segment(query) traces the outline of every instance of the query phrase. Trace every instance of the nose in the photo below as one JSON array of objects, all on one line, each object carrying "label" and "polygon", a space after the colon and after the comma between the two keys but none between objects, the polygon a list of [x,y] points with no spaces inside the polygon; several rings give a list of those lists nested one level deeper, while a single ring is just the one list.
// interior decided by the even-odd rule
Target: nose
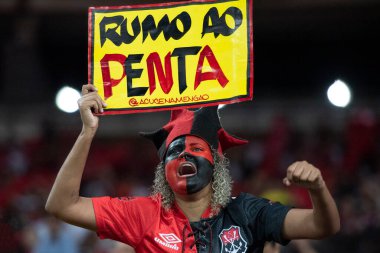
[{"label": "nose", "polygon": [[185,158],[186,159],[189,155],[189,153],[184,150],[184,151],[180,153],[179,158]]}]

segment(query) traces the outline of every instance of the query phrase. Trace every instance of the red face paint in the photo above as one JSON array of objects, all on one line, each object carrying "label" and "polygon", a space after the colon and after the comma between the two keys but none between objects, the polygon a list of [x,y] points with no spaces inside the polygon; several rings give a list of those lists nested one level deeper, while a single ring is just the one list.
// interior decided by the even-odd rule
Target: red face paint
[{"label": "red face paint", "polygon": [[179,194],[190,194],[198,192],[210,183],[212,178],[214,164],[212,152],[208,144],[202,139],[198,137],[189,135],[176,138],[168,147],[165,159],[165,168],[166,178],[173,191]]}]

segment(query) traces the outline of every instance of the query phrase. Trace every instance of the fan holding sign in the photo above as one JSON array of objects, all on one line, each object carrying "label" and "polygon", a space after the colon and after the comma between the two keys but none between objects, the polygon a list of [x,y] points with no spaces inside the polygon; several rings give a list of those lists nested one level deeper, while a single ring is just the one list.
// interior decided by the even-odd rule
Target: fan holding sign
[{"label": "fan holding sign", "polygon": [[[250,34],[252,6],[251,1],[241,0],[237,1],[199,2],[185,2],[159,5],[90,9],[90,17],[93,27],[105,20],[102,38],[95,29],[91,36],[101,41],[91,50],[91,68],[90,79],[101,86],[83,85],[82,98],[78,101],[83,127],[78,139],[61,167],[46,204],[46,210],[66,222],[96,231],[100,238],[109,238],[130,245],[138,252],[262,252],[265,242],[271,240],[285,245],[290,240],[300,238],[322,238],[336,233],[340,227],[337,208],[325,184],[319,169],[304,161],[290,164],[283,184],[300,186],[308,189],[313,205],[313,209],[296,209],[245,193],[231,197],[231,182],[228,159],[223,155],[227,149],[247,143],[247,141],[233,136],[222,127],[216,105],[221,102],[233,102],[250,99],[252,94],[252,77],[250,43],[243,41],[245,49],[235,51],[227,42],[225,50],[218,44],[202,45],[200,39],[185,38],[188,44],[179,46],[175,43],[189,35],[193,26],[201,25],[201,38],[212,34],[213,39],[232,36],[245,26],[245,35]],[[156,169],[152,195],[145,197],[125,197],[115,198],[107,197],[86,198],[79,195],[80,184],[90,147],[98,128],[99,116],[107,114],[155,111],[171,109],[171,119],[161,129],[141,135],[151,140],[157,148],[160,161]],[[139,43],[161,39],[168,43],[159,48],[170,52],[165,55],[165,74],[160,59],[161,51],[150,44],[147,48],[150,54],[138,53],[145,45],[108,54],[99,51],[98,46]],[[243,60],[235,58],[235,54],[243,57],[246,62],[244,69],[238,69],[246,74],[241,81],[238,71],[234,72],[231,66],[241,66]],[[231,92],[228,87],[242,82],[245,88],[233,90],[232,96],[225,96]],[[153,85],[154,70],[161,74],[160,85]],[[227,31],[220,30],[220,20],[226,20],[231,29]],[[173,55],[177,58],[177,73],[172,71]],[[160,20],[155,30],[145,28],[153,25],[153,20]],[[206,21],[195,18],[196,9],[201,17],[207,17]],[[193,68],[194,78],[189,77],[187,68]],[[195,111],[186,108],[206,106]],[[124,15],[129,11],[133,11],[132,18]],[[197,58],[194,67],[190,58]],[[145,86],[136,79],[147,81]],[[218,55],[225,51],[234,51],[223,55]],[[152,16],[142,18],[145,12]],[[152,74],[143,78],[144,72]],[[178,27],[179,22],[183,24],[182,29]],[[155,18],[161,12],[161,18]],[[145,60],[147,65],[141,64]]]}]

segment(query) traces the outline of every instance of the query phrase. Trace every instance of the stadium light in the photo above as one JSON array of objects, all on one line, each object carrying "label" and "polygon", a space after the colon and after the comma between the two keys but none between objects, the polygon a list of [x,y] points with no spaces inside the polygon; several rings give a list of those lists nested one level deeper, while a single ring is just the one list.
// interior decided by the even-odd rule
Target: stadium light
[{"label": "stadium light", "polygon": [[55,102],[57,107],[62,111],[63,111],[67,113],[71,113],[75,112],[79,109],[78,107],[77,100],[81,97],[80,92],[73,88],[66,86],[61,88],[58,92],[56,96]]},{"label": "stadium light", "polygon": [[327,92],[327,96],[330,102],[331,103],[335,106],[344,108],[345,107],[351,102],[351,93],[350,89],[347,84],[340,80],[336,80],[328,89]]}]

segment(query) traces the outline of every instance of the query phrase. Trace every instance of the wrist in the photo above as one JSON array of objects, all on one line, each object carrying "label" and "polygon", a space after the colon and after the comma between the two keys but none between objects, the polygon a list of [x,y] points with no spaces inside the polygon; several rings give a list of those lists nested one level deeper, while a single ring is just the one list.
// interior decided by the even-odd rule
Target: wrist
[{"label": "wrist", "polygon": [[83,125],[80,135],[80,136],[88,138],[91,138],[92,139],[95,135],[97,131],[97,127],[87,127],[84,125]]},{"label": "wrist", "polygon": [[321,192],[326,188],[326,185],[323,179],[321,179],[317,184],[309,188],[309,191],[312,192],[316,193]]}]

